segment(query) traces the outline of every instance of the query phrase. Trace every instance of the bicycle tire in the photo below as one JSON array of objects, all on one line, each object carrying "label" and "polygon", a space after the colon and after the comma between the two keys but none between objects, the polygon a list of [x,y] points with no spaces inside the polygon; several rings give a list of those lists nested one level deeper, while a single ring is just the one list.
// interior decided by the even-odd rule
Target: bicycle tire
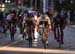
[{"label": "bicycle tire", "polygon": [[42,42],[45,50],[47,47],[46,43],[47,39],[45,35],[44,34],[46,33],[43,32]]},{"label": "bicycle tire", "polygon": [[28,37],[29,47],[32,47],[32,35],[31,28],[29,28],[27,34],[28,32]]},{"label": "bicycle tire", "polygon": [[32,38],[29,38],[28,42],[29,40],[29,47],[32,47]]},{"label": "bicycle tire", "polygon": [[42,40],[44,49],[46,49],[47,48],[46,41]]},{"label": "bicycle tire", "polygon": [[58,40],[59,48],[61,48],[61,38],[60,31],[60,27],[58,25],[57,32],[58,36]]}]

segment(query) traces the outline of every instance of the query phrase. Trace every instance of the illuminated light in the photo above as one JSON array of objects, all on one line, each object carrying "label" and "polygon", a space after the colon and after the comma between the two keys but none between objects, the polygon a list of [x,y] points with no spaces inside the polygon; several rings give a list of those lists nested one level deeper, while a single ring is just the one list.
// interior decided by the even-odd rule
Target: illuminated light
[{"label": "illuminated light", "polygon": [[2,7],[5,7],[4,3],[3,5],[2,3]]},{"label": "illuminated light", "polygon": [[10,0],[7,2],[10,3]]},{"label": "illuminated light", "polygon": [[5,0],[6,3],[9,1]]},{"label": "illuminated light", "polygon": [[2,8],[2,11],[6,10],[4,9],[6,8]]},{"label": "illuminated light", "polygon": [[71,0],[70,3],[73,4],[73,0]]},{"label": "illuminated light", "polygon": [[40,53],[53,53],[56,54],[54,53],[60,54],[58,53],[63,54],[75,54],[75,50],[66,50],[54,49],[44,49],[32,48],[25,48],[13,47],[5,47],[2,49],[0,49],[0,51],[7,51],[11,52],[9,51],[16,52],[27,52]]},{"label": "illuminated light", "polygon": [[12,1],[8,0],[5,0],[6,3],[10,3]]}]

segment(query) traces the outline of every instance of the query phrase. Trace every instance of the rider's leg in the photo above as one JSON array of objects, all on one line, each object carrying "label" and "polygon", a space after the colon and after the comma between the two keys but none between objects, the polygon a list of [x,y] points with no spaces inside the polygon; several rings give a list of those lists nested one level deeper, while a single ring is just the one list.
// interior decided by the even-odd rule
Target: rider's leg
[{"label": "rider's leg", "polygon": [[56,41],[57,39],[57,37],[56,30],[58,28],[54,27],[54,37]]},{"label": "rider's leg", "polygon": [[35,39],[34,30],[35,29],[33,25],[32,28],[32,33],[33,39]]},{"label": "rider's leg", "polygon": [[46,28],[45,37],[46,35],[46,41],[47,39],[46,43],[48,46],[48,42],[49,30],[50,29]]},{"label": "rider's leg", "polygon": [[27,28],[23,27],[23,37],[22,35],[23,40],[26,39],[26,29]]}]

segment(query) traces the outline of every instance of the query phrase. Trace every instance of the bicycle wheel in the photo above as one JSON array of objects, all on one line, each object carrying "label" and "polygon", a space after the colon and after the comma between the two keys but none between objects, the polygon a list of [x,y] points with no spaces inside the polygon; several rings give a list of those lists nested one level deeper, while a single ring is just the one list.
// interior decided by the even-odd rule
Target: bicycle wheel
[{"label": "bicycle wheel", "polygon": [[61,48],[61,36],[60,31],[60,27],[57,28],[58,40],[59,48]]},{"label": "bicycle wheel", "polygon": [[47,39],[44,32],[43,33],[42,38],[42,42],[45,49],[47,48],[47,44],[46,43]]},{"label": "bicycle wheel", "polygon": [[29,47],[32,47],[32,38],[30,36],[28,42],[29,40]]},{"label": "bicycle wheel", "polygon": [[32,47],[32,35],[31,28],[29,28],[28,31],[28,37],[29,47]]}]

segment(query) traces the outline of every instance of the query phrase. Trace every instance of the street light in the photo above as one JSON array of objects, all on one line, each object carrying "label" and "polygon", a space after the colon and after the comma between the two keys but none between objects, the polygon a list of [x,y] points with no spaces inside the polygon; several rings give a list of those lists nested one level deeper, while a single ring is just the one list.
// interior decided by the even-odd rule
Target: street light
[{"label": "street light", "polygon": [[5,5],[3,3],[2,5],[2,11],[6,10],[5,9]]},{"label": "street light", "polygon": [[5,9],[5,5],[4,4],[0,4],[0,8],[3,12]]},{"label": "street light", "polygon": [[3,9],[5,6],[3,3],[2,5]]},{"label": "street light", "polygon": [[5,0],[6,3],[10,3],[12,1],[8,0]]},{"label": "street light", "polygon": [[10,0],[7,2],[10,3]]},{"label": "street light", "polygon": [[70,3],[73,4],[73,0],[71,0]]},{"label": "street light", "polygon": [[6,3],[9,1],[5,0]]}]

